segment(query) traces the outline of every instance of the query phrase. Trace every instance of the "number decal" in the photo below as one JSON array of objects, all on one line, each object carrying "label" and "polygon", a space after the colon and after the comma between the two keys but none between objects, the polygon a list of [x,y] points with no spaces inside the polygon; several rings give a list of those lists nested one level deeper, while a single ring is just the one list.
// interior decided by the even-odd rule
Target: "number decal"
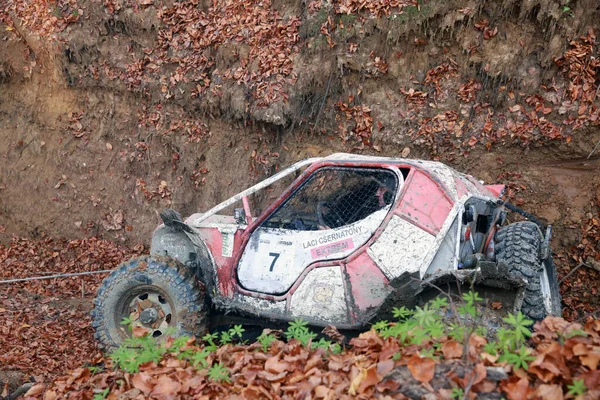
[{"label": "number decal", "polygon": [[272,272],[275,264],[280,255],[280,253],[278,253],[270,252],[269,255],[271,257],[273,257],[273,259],[270,266],[269,271]]}]

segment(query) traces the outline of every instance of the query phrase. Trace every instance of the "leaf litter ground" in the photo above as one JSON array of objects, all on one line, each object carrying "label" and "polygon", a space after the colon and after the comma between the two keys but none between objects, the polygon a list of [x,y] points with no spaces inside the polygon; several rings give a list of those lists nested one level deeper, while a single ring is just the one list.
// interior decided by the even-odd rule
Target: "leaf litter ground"
[{"label": "leaf litter ground", "polygon": [[[188,396],[246,398],[373,398],[420,398],[427,396],[450,398],[461,390],[483,398],[500,398],[502,391],[508,399],[527,398],[569,399],[570,384],[582,381],[588,389],[584,398],[598,398],[600,393],[591,389],[600,386],[600,321],[588,318],[584,325],[551,317],[538,324],[528,346],[531,352],[528,371],[517,369],[484,350],[488,340],[474,333],[466,345],[448,336],[440,337],[436,344],[429,339],[417,344],[402,344],[394,337],[384,338],[374,329],[353,339],[341,354],[333,354],[317,348],[310,349],[295,340],[287,342],[275,340],[265,350],[261,344],[227,344],[218,348],[208,359],[211,365],[221,365],[230,381],[217,382],[210,379],[208,369],[197,369],[187,360],[178,359],[175,354],[168,354],[160,361],[143,364],[138,373],[129,373],[117,368],[98,350],[90,324],[89,312],[92,298],[104,274],[79,277],[26,282],[3,287],[0,293],[0,313],[4,322],[0,338],[0,369],[23,372],[25,379],[38,383],[28,392],[29,397],[51,399],[61,397],[91,398],[102,393],[110,393],[109,398],[176,398]],[[43,273],[63,273],[111,269],[123,261],[144,251],[142,245],[131,249],[96,238],[72,241],[44,239],[33,240],[14,237],[10,245],[0,247],[1,279],[37,276]],[[204,342],[191,340],[182,348],[203,350]],[[594,272],[582,269],[568,279],[577,280]],[[6,384],[3,395],[9,392]]]}]

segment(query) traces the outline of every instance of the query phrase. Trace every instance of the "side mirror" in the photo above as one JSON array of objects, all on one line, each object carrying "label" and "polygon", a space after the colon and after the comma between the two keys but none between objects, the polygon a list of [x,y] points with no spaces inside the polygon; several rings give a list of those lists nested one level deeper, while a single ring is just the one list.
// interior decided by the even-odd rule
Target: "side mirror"
[{"label": "side mirror", "polygon": [[234,218],[236,223],[240,225],[247,225],[246,214],[244,209],[242,208],[235,208],[234,211]]}]

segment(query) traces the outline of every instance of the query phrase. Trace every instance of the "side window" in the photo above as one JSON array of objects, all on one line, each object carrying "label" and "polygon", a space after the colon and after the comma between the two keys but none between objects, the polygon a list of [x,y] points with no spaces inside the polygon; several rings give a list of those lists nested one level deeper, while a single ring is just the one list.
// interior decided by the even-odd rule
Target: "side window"
[{"label": "side window", "polygon": [[394,199],[397,187],[397,178],[393,172],[385,169],[357,168],[337,168],[329,167],[320,169],[313,174],[306,182],[293,193],[282,206],[273,213],[262,225],[263,227],[295,230],[302,231],[333,229],[348,225],[363,219],[390,204]]}]

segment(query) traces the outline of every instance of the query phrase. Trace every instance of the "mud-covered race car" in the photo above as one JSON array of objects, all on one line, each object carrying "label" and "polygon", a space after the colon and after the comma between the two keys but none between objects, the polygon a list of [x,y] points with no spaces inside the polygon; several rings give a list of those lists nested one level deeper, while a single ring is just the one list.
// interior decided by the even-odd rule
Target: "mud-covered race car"
[{"label": "mud-covered race car", "polygon": [[[121,322],[130,317],[134,326],[160,338],[170,326],[179,334],[200,336],[207,328],[210,314],[285,321],[301,318],[316,326],[333,325],[340,329],[359,329],[382,317],[394,306],[415,306],[429,292],[454,284],[489,288],[488,299],[502,302],[506,311],[521,311],[530,318],[541,319],[550,314],[560,315],[561,309],[557,278],[549,246],[551,227],[544,227],[532,216],[501,200],[503,185],[485,186],[471,176],[460,173],[439,162],[340,154],[310,159],[297,163],[205,212],[192,215],[183,221],[177,212],[168,209],[161,213],[162,223],[153,234],[150,255],[125,262],[105,279],[98,291],[92,314],[97,339],[104,348],[113,348],[131,333]],[[528,221],[506,223],[509,209],[529,217]]]}]

